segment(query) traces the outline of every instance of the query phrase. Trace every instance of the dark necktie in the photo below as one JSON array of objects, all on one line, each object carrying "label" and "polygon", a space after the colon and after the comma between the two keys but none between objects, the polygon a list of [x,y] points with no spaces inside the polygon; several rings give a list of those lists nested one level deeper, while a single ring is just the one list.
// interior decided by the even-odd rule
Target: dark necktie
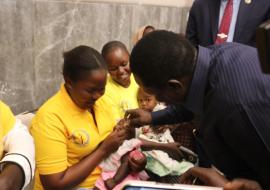
[{"label": "dark necktie", "polygon": [[215,43],[216,44],[218,44],[223,43],[227,41],[229,31],[232,18],[233,10],[233,0],[228,0],[223,16],[221,22]]}]

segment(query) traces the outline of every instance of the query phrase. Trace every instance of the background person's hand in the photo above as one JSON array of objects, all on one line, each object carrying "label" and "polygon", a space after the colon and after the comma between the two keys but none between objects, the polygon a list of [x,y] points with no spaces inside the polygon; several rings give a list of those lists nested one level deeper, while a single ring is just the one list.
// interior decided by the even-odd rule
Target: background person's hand
[{"label": "background person's hand", "polygon": [[142,109],[135,109],[131,110],[127,110],[125,114],[125,118],[129,119],[130,121],[130,125],[135,126],[139,126],[151,124],[152,120],[151,112],[146,111]]},{"label": "background person's hand", "polygon": [[224,189],[225,190],[262,190],[262,189],[259,184],[255,181],[244,179],[234,179],[234,180],[225,184]]},{"label": "background person's hand", "polygon": [[222,187],[229,181],[215,169],[213,168],[208,168],[194,167],[192,168],[191,168],[180,177],[180,183],[187,184],[193,184],[193,183],[195,179],[199,179],[204,185],[211,186]]}]

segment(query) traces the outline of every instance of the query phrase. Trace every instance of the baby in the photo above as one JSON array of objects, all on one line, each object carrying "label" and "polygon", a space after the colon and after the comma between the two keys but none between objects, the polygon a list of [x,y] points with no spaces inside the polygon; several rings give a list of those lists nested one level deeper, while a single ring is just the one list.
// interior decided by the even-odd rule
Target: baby
[{"label": "baby", "polygon": [[[141,146],[143,152],[147,158],[146,170],[148,170],[157,175],[161,177],[168,175],[180,175],[188,169],[193,166],[193,164],[184,160],[179,159],[179,155],[185,157],[179,149],[181,144],[175,143],[170,130],[174,128],[174,125],[164,125],[162,126],[144,126],[136,129],[136,137],[141,140],[144,140]],[[159,103],[153,95],[147,93],[140,87],[137,94],[138,103],[140,108],[150,112],[160,110],[166,107],[164,104]],[[158,143],[158,148],[156,147],[147,151],[143,147],[144,144],[149,144],[149,142]]]},{"label": "baby", "polygon": [[[145,180],[149,178],[145,171],[137,172],[132,165],[136,164],[141,165],[146,164],[146,169],[160,176],[171,175],[180,175],[194,165],[188,162],[182,161],[182,155],[179,149],[180,144],[174,142],[169,129],[167,126],[162,128],[160,133],[160,126],[158,131],[150,126],[144,126],[136,129],[136,135],[132,127],[129,126],[129,119],[121,119],[118,123],[114,130],[120,130],[124,127],[128,127],[130,130],[130,135],[131,139],[124,141],[117,151],[112,154],[106,159],[104,159],[100,165],[102,171],[101,178],[97,180],[95,189],[121,189],[121,184],[127,180]],[[162,109],[166,107],[156,101],[155,97],[146,93],[142,89],[138,89],[138,102],[140,107],[148,111],[152,111],[156,109]]]},{"label": "baby", "polygon": [[[143,136],[141,135],[145,135],[146,137],[144,138],[147,138],[158,141],[159,142],[174,142],[169,130],[170,129],[170,125],[166,125],[162,126],[144,126],[136,129],[136,136],[141,136],[141,139]],[[160,110],[165,108],[166,106],[160,103],[156,100],[155,96],[151,95],[147,93],[141,88],[139,88],[138,91],[137,95],[137,99],[139,107],[140,108],[146,111],[151,112]],[[161,136],[164,136],[163,133],[166,133],[166,139],[168,140],[166,140]]]},{"label": "baby", "polygon": [[[145,155],[138,150],[142,143],[139,139],[133,138],[128,140],[125,140],[121,146],[119,147],[117,151],[113,153],[107,158],[103,160],[99,166],[101,167],[102,171],[101,178],[98,179],[95,185],[95,189],[103,190],[108,189],[121,189],[121,185],[124,181],[131,180],[145,180],[149,178],[145,171],[140,172],[135,169],[134,165],[146,166],[146,159]],[[114,130],[120,130],[124,127],[129,127],[129,121],[126,119],[121,119],[118,123]],[[134,137],[134,130],[130,130],[130,137]]]}]

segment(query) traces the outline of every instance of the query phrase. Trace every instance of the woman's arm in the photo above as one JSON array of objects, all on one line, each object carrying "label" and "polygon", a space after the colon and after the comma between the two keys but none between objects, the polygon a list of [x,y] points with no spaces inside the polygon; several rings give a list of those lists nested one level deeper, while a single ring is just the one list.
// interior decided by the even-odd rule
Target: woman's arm
[{"label": "woman's arm", "polygon": [[27,127],[22,124],[18,119],[13,127],[6,135],[3,140],[4,149],[6,153],[0,164],[1,166],[0,185],[1,189],[10,189],[14,190],[19,189],[28,185],[31,181],[34,175],[35,167],[35,155],[34,144],[33,139],[29,133]]},{"label": "woman's arm", "polygon": [[24,183],[24,175],[23,171],[20,166],[14,163],[6,163],[0,175],[0,184],[1,190],[21,190]]},{"label": "woman's arm", "polygon": [[115,130],[109,135],[97,149],[78,163],[66,169],[65,171],[53,174],[47,175],[40,175],[40,178],[43,185],[45,189],[52,190],[60,190],[64,189],[66,190],[71,189],[81,183],[84,179],[88,177],[91,172],[96,168],[103,159],[107,157],[119,147],[125,139],[126,137],[126,130]]}]

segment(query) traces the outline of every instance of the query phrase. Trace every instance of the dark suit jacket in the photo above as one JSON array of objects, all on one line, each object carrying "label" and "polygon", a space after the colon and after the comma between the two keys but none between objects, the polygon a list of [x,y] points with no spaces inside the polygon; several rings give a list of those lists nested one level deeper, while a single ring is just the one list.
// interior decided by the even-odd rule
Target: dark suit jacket
[{"label": "dark suit jacket", "polygon": [[[187,38],[195,45],[207,46],[214,44],[218,30],[219,13],[220,5],[220,0],[195,0],[191,8],[188,21],[186,33]],[[255,39],[255,31],[257,27],[262,23],[270,18],[270,0],[250,0],[253,1],[249,4],[245,3],[245,0],[241,0],[237,19],[236,23],[234,36],[233,41],[236,42],[252,46],[256,46]]]},{"label": "dark suit jacket", "polygon": [[182,105],[171,106],[157,112],[152,112],[152,122],[156,125],[167,123],[174,123],[184,121],[191,119],[190,114],[187,110],[197,113],[201,115],[201,124],[197,129],[196,138],[209,158],[211,163],[223,172],[228,179],[241,178],[253,179],[259,182],[263,187],[263,189],[270,189],[270,103],[270,75],[262,74],[256,49],[248,46],[236,43],[224,43],[226,44],[212,46],[207,48],[199,47],[196,65],[191,83],[186,100]]}]

